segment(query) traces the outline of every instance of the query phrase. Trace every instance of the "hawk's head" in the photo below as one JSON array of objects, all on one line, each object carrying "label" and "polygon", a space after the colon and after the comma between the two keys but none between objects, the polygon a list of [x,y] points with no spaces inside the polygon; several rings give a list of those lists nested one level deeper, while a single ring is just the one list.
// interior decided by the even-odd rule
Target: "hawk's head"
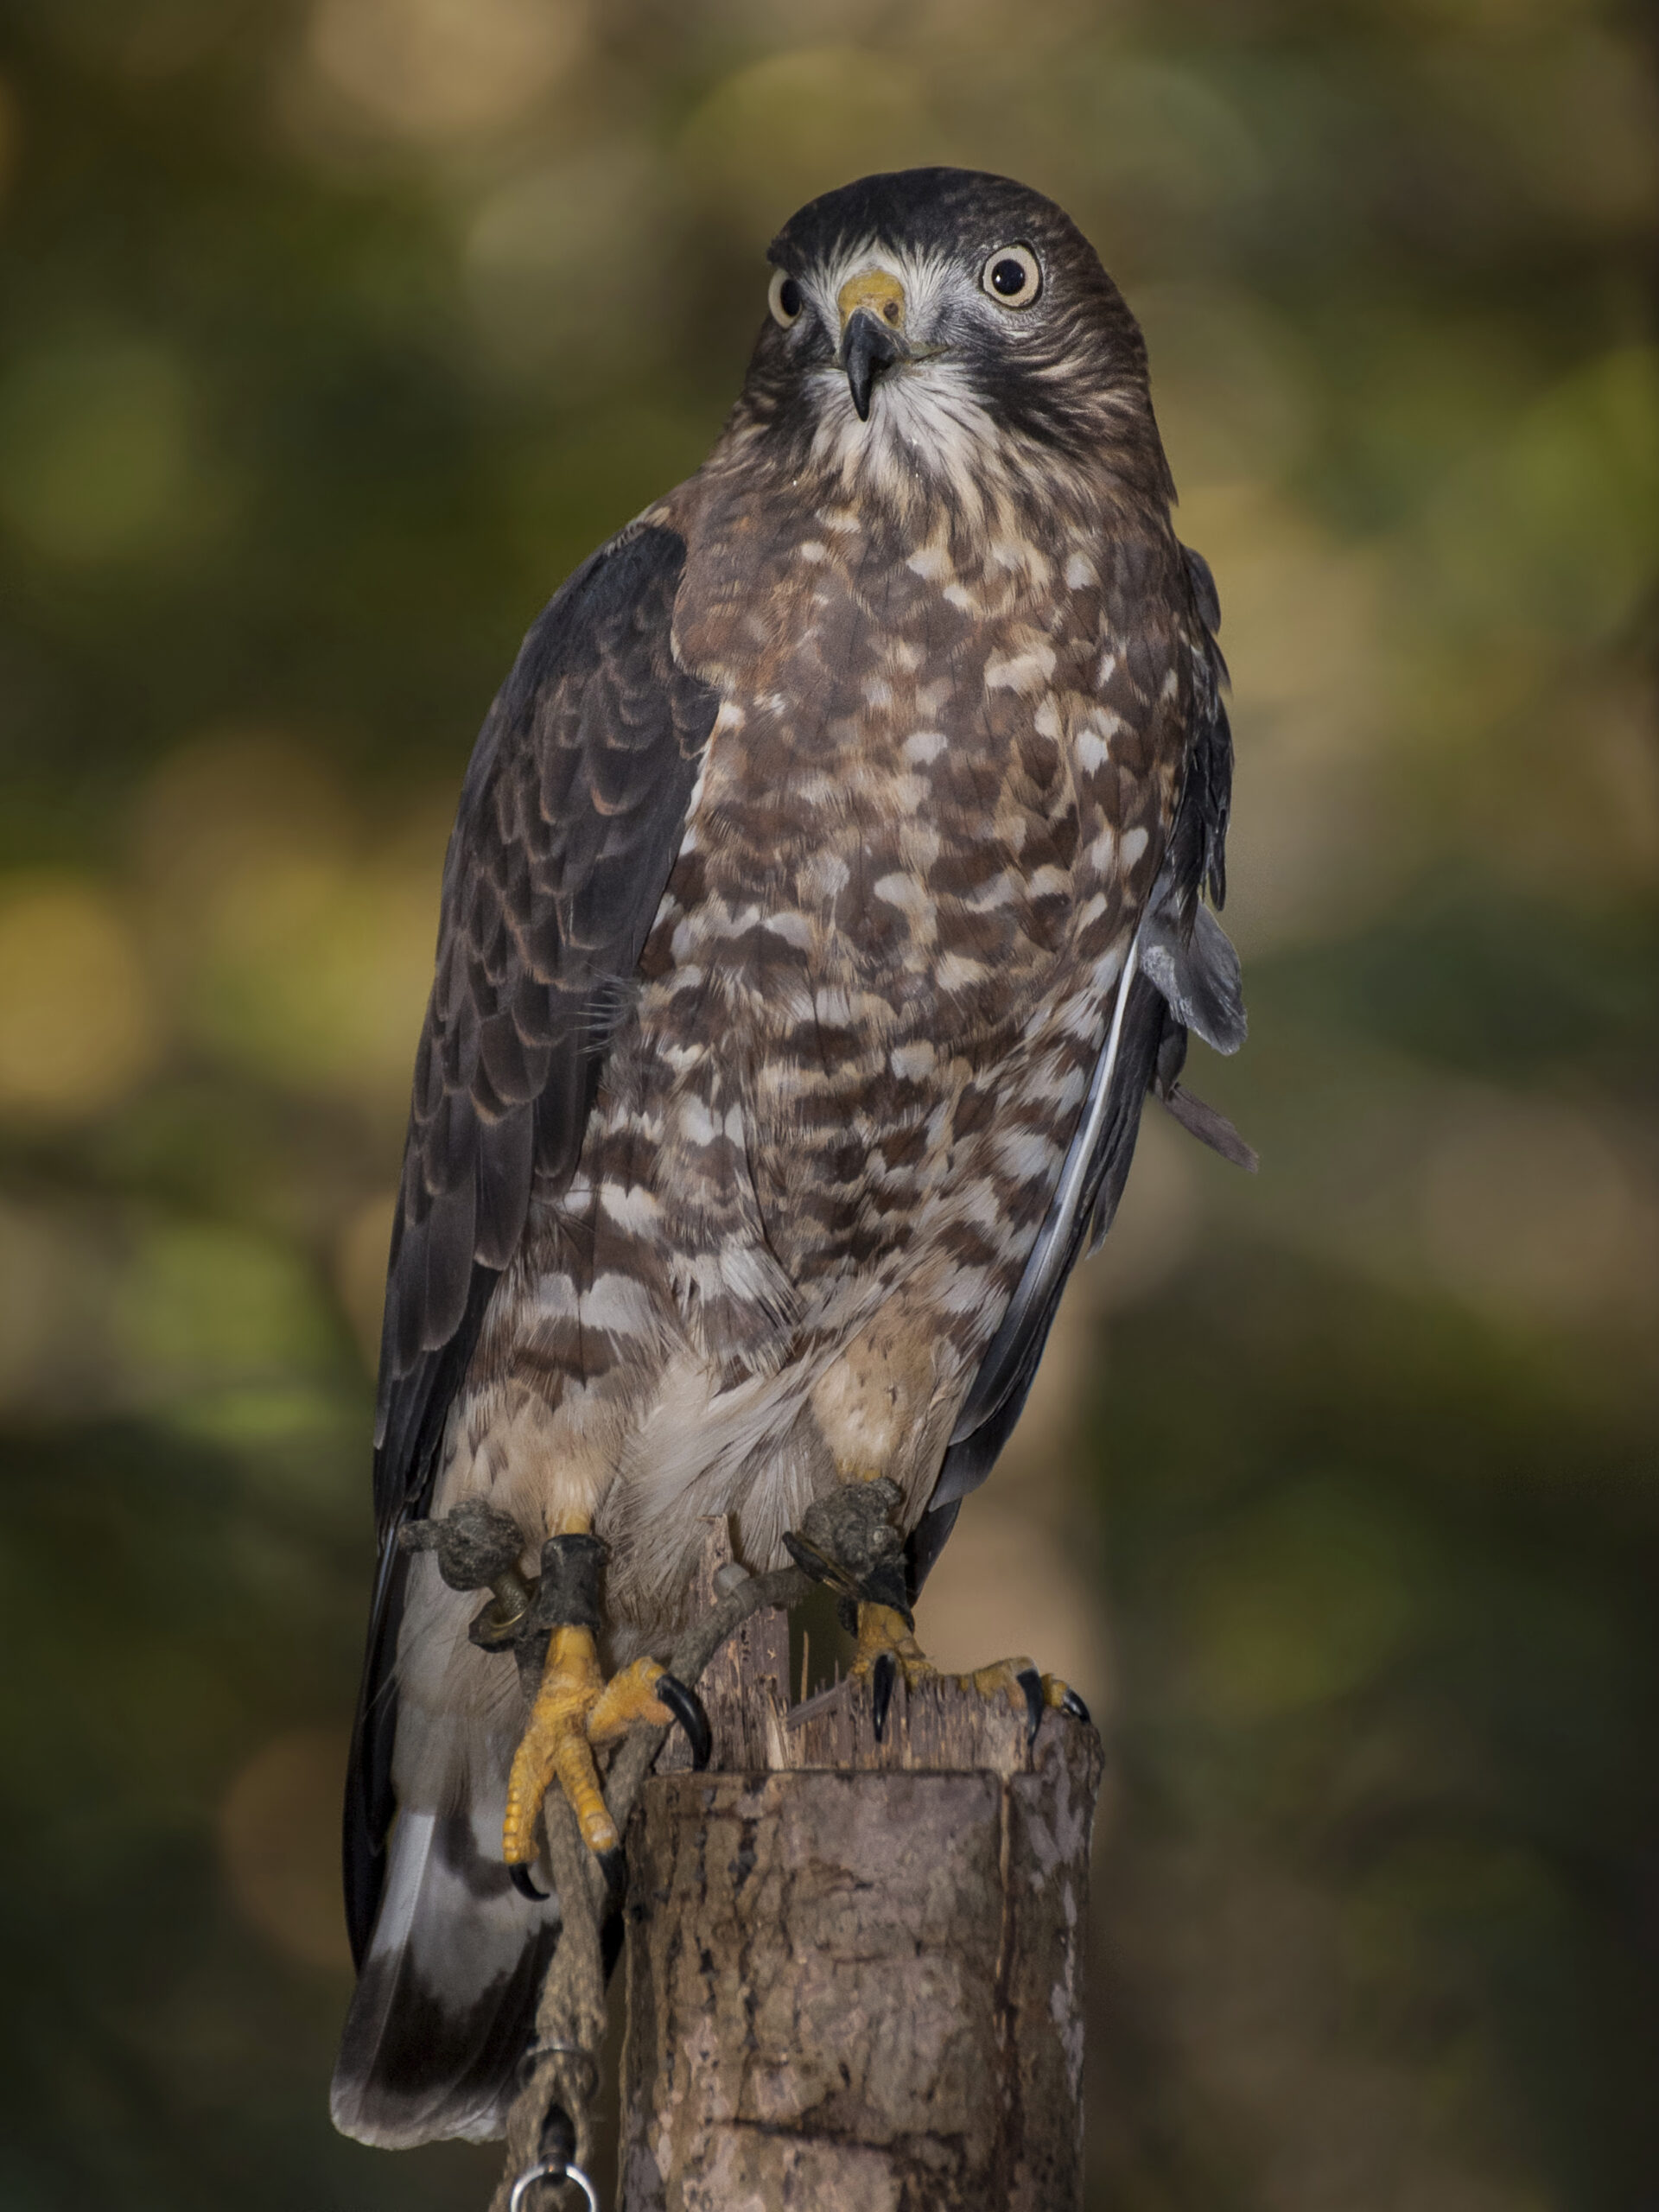
[{"label": "hawk's head", "polygon": [[1087,240],[1057,205],[1010,180],[967,170],[925,168],[874,175],[815,200],[790,219],[772,243],[769,312],[752,361],[739,419],[797,469],[812,466],[906,499],[929,485],[981,499],[1005,484],[1109,469],[1158,496],[1168,493],[1167,477],[1149,403],[1145,346],[1135,319]]}]

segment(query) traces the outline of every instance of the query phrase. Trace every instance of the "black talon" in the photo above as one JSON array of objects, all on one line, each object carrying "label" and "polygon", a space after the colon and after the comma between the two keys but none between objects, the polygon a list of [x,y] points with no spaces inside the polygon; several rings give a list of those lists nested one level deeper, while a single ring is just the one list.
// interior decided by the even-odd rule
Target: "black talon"
[{"label": "black talon", "polygon": [[1020,1670],[1016,1678],[1025,1697],[1027,1710],[1027,1745],[1028,1751],[1034,1744],[1044,1713],[1046,1700],[1041,1677],[1033,1668]]},{"label": "black talon", "polygon": [[518,1893],[531,1902],[546,1902],[552,1893],[537,1888],[526,1866],[514,1865],[508,1869],[512,1885]]},{"label": "black talon", "polygon": [[712,1732],[707,1713],[696,1692],[671,1674],[664,1673],[654,1683],[652,1694],[671,1712],[685,1734],[692,1752],[694,1770],[701,1771],[708,1768],[712,1751]]},{"label": "black talon", "polygon": [[1076,1691],[1067,1687],[1061,1700],[1061,1709],[1071,1717],[1087,1725],[1091,1725],[1091,1717],[1088,1707]]},{"label": "black talon", "polygon": [[620,1898],[626,1885],[626,1866],[625,1848],[620,1844],[594,1855],[605,1881],[607,1895],[612,1899]]},{"label": "black talon", "polygon": [[872,1715],[874,1732],[877,1743],[882,1742],[897,1674],[896,1660],[891,1651],[881,1651],[874,1660],[872,1675]]}]

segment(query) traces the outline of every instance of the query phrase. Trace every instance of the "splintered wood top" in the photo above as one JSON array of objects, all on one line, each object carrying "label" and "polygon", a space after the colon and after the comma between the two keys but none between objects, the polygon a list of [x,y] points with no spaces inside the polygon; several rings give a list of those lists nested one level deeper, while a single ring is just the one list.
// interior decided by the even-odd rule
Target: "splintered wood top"
[{"label": "splintered wood top", "polygon": [[[789,1619],[777,1609],[751,1616],[708,1664],[698,1685],[714,1736],[710,1770],[750,1774],[820,1769],[841,1770],[988,1771],[1005,1777],[1033,1770],[1034,1751],[1027,1745],[1026,1707],[1001,1692],[988,1696],[946,1675],[909,1688],[901,1677],[895,1681],[881,1740],[876,1740],[870,1684],[849,1678],[802,1702],[790,1703]],[[715,1577],[734,1560],[727,1522],[713,1519],[700,1568],[696,1610],[707,1609],[716,1601]],[[683,1732],[671,1733],[656,1767],[660,1773],[685,1770],[691,1762]],[[1052,1710],[1044,1715],[1037,1746],[1049,1732],[1084,1725]]]}]

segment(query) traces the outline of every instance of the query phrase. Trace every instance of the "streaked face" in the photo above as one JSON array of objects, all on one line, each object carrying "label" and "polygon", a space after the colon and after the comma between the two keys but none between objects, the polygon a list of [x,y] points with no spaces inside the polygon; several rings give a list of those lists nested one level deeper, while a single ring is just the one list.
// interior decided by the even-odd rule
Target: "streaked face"
[{"label": "streaked face", "polygon": [[1128,401],[1144,406],[1145,357],[1135,325],[1087,242],[1052,204],[1007,181],[955,171],[918,171],[866,180],[802,209],[772,244],[767,326],[756,349],[748,391],[763,422],[789,432],[816,463],[868,482],[939,480],[962,489],[1012,468],[1060,461],[1076,467],[1098,448]]},{"label": "streaked face", "polygon": [[1034,250],[1021,239],[994,250],[976,272],[967,269],[960,254],[892,247],[872,238],[847,246],[795,274],[781,267],[772,277],[767,302],[773,320],[784,331],[805,334],[794,340],[803,360],[814,359],[826,376],[842,373],[859,421],[868,422],[878,391],[886,380],[890,391],[917,380],[938,382],[953,362],[1017,342],[998,326],[1034,307],[1043,293],[1043,267]]}]

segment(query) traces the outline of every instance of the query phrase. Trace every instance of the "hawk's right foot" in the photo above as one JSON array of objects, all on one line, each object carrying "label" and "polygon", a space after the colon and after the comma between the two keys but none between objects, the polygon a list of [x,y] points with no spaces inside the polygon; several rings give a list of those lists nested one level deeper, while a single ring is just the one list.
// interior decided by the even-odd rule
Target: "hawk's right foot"
[{"label": "hawk's right foot", "polygon": [[[555,1781],[563,1789],[588,1847],[602,1859],[617,1848],[620,1840],[600,1788],[593,1747],[617,1741],[638,1719],[664,1727],[684,1717],[688,1703],[698,1718],[702,1709],[655,1658],[640,1658],[606,1683],[601,1673],[592,1630],[568,1624],[553,1630],[542,1681],[511,1768],[504,1829],[503,1856],[510,1867],[527,1867],[538,1854],[537,1825],[543,1799]],[[673,1703],[658,1697],[658,1685],[667,1683]]]}]

